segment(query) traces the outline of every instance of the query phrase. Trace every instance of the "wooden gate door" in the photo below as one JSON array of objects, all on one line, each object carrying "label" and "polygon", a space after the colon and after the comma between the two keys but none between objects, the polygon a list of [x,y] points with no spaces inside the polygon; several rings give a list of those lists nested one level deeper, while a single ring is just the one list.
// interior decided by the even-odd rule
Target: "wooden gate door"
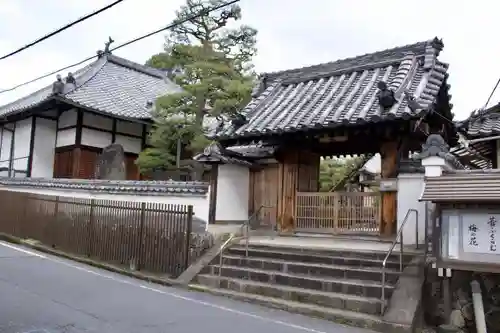
[{"label": "wooden gate door", "polygon": [[262,206],[258,215],[259,226],[265,228],[270,228],[276,225],[277,219],[278,193],[278,188],[276,185],[276,181],[278,178],[278,164],[274,165],[266,165],[263,169],[257,170],[252,170],[250,174],[250,194],[249,198],[250,200],[249,205],[250,215],[257,211]]},{"label": "wooden gate door", "polygon": [[296,200],[295,219],[297,231],[321,233],[346,234],[378,234],[380,226],[380,193],[376,192],[298,192]]}]

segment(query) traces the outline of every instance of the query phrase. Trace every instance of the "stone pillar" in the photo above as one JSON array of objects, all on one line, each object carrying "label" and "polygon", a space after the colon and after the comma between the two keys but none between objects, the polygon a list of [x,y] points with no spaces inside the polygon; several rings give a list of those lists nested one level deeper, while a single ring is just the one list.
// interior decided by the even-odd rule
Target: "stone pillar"
[{"label": "stone pillar", "polygon": [[[463,167],[456,157],[449,152],[449,147],[440,134],[430,134],[425,143],[422,147],[422,151],[420,155],[422,165],[425,169],[425,177],[439,177],[446,171],[450,171],[454,169]],[[448,322],[451,315],[452,295],[450,284],[450,279],[448,275],[441,278],[441,287],[443,298],[444,319]],[[436,250],[437,238],[432,236],[432,234],[439,231],[435,226],[433,222],[432,225],[427,226],[429,235],[425,238],[434,237],[433,246],[435,252]],[[442,331],[451,331],[444,328],[449,328],[449,325],[441,325]]]}]

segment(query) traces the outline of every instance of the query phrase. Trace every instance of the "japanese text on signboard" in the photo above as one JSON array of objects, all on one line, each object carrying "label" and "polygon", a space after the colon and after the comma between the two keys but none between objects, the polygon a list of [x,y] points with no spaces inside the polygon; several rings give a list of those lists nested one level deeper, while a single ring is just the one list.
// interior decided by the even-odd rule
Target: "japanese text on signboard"
[{"label": "japanese text on signboard", "polygon": [[474,215],[464,216],[463,225],[463,248],[465,252],[486,253],[497,253],[497,242],[496,238],[497,236],[498,216],[490,214],[480,214]]}]

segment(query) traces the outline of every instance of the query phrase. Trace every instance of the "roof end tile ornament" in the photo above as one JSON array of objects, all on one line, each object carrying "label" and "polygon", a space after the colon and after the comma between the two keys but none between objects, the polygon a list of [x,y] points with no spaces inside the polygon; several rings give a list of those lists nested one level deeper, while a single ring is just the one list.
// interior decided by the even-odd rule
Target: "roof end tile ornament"
[{"label": "roof end tile ornament", "polygon": [[407,102],[407,104],[410,109],[413,113],[418,113],[418,111],[421,111],[426,109],[424,106],[419,103],[417,99],[410,91],[406,90],[404,92],[403,90],[404,98]]},{"label": "roof end tile ornament", "polygon": [[444,47],[444,44],[442,40],[435,37],[434,39],[428,42],[426,48],[425,47],[424,64],[424,69],[429,70],[433,69],[436,64],[437,58]]},{"label": "roof end tile ornament", "polygon": [[252,98],[256,98],[257,97],[267,89],[267,85],[268,75],[266,73],[259,75],[259,76],[252,90],[251,96]]},{"label": "roof end tile ornament", "polygon": [[55,95],[60,95],[64,93],[64,87],[65,85],[62,79],[61,75],[57,74],[56,77],[56,81],[53,83],[52,88],[52,94]]},{"label": "roof end tile ornament", "polygon": [[420,159],[434,156],[446,158],[447,153],[451,155],[449,152],[449,146],[444,139],[440,134],[430,134],[427,138],[426,142],[422,146],[422,151],[419,155]]},{"label": "roof end tile ornament", "polygon": [[107,42],[105,42],[105,47],[104,51],[102,50],[98,50],[97,53],[98,58],[100,58],[106,55],[108,55],[112,54],[111,51],[110,46],[114,41],[110,36]]},{"label": "roof end tile ornament", "polygon": [[428,135],[426,142],[422,146],[422,153],[418,154],[417,158],[422,159],[435,156],[440,157],[444,159],[457,169],[463,169],[464,167],[456,157],[451,152],[450,154],[449,146],[444,139],[440,134],[435,133]]},{"label": "roof end tile ornament", "polygon": [[396,104],[396,100],[394,91],[388,87],[387,83],[384,81],[380,81],[376,84],[379,90],[377,94],[378,100],[378,102],[381,108],[385,110],[389,109]]}]

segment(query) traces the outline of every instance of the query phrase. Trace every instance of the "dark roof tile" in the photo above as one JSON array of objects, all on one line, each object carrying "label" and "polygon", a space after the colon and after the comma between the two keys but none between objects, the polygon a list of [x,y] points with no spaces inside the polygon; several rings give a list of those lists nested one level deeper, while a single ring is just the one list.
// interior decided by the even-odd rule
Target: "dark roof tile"
[{"label": "dark roof tile", "polygon": [[471,138],[484,137],[495,135],[500,135],[500,103],[494,106],[484,110],[477,110],[471,113],[471,114],[466,120],[462,121],[456,123],[458,128],[462,129],[462,130],[467,136]]},{"label": "dark roof tile", "polygon": [[472,171],[466,170],[461,170],[453,173],[443,175],[439,177],[430,177],[426,178],[425,185],[421,200],[426,201],[454,203],[463,202],[471,202],[482,203],[494,201],[500,201],[500,175],[499,170],[476,170]]},{"label": "dark roof tile", "polygon": [[262,143],[244,145],[230,146],[226,148],[222,147],[220,143],[214,142],[205,148],[203,152],[194,156],[193,159],[199,162],[206,163],[238,164],[239,165],[251,166],[255,160],[272,157],[276,150],[276,147],[272,145],[266,145]]},{"label": "dark roof tile", "polygon": [[[153,102],[157,97],[169,93],[178,92],[181,88],[168,79],[162,71],[132,62],[128,60],[112,55],[105,55],[74,73],[76,85],[66,83],[64,92],[57,97],[99,112],[124,118],[143,119],[149,119],[151,110],[147,102]],[[51,85],[13,102],[0,107],[0,116],[6,116],[22,112],[37,106],[51,99],[53,95]]]},{"label": "dark roof tile", "polygon": [[208,183],[202,182],[159,181],[125,181],[105,180],[65,179],[31,178],[5,178],[0,178],[0,185],[7,186],[58,189],[93,191],[110,193],[142,195],[203,195],[207,193],[209,187]]},{"label": "dark roof tile", "polygon": [[[444,44],[438,39],[427,41],[330,63],[262,75],[260,87],[264,85],[265,89],[257,94],[254,90],[254,98],[242,111],[248,120],[246,124],[236,129],[230,126],[216,134],[220,139],[247,136],[255,136],[313,128],[320,128],[341,125],[358,124],[403,118],[407,119],[415,117],[434,102],[441,87],[446,82],[448,65],[438,61],[437,57]],[[395,91],[397,102],[390,110],[382,110],[377,102],[378,81],[386,81],[391,89]],[[416,111],[409,108],[403,92],[408,91],[423,108]]]}]

